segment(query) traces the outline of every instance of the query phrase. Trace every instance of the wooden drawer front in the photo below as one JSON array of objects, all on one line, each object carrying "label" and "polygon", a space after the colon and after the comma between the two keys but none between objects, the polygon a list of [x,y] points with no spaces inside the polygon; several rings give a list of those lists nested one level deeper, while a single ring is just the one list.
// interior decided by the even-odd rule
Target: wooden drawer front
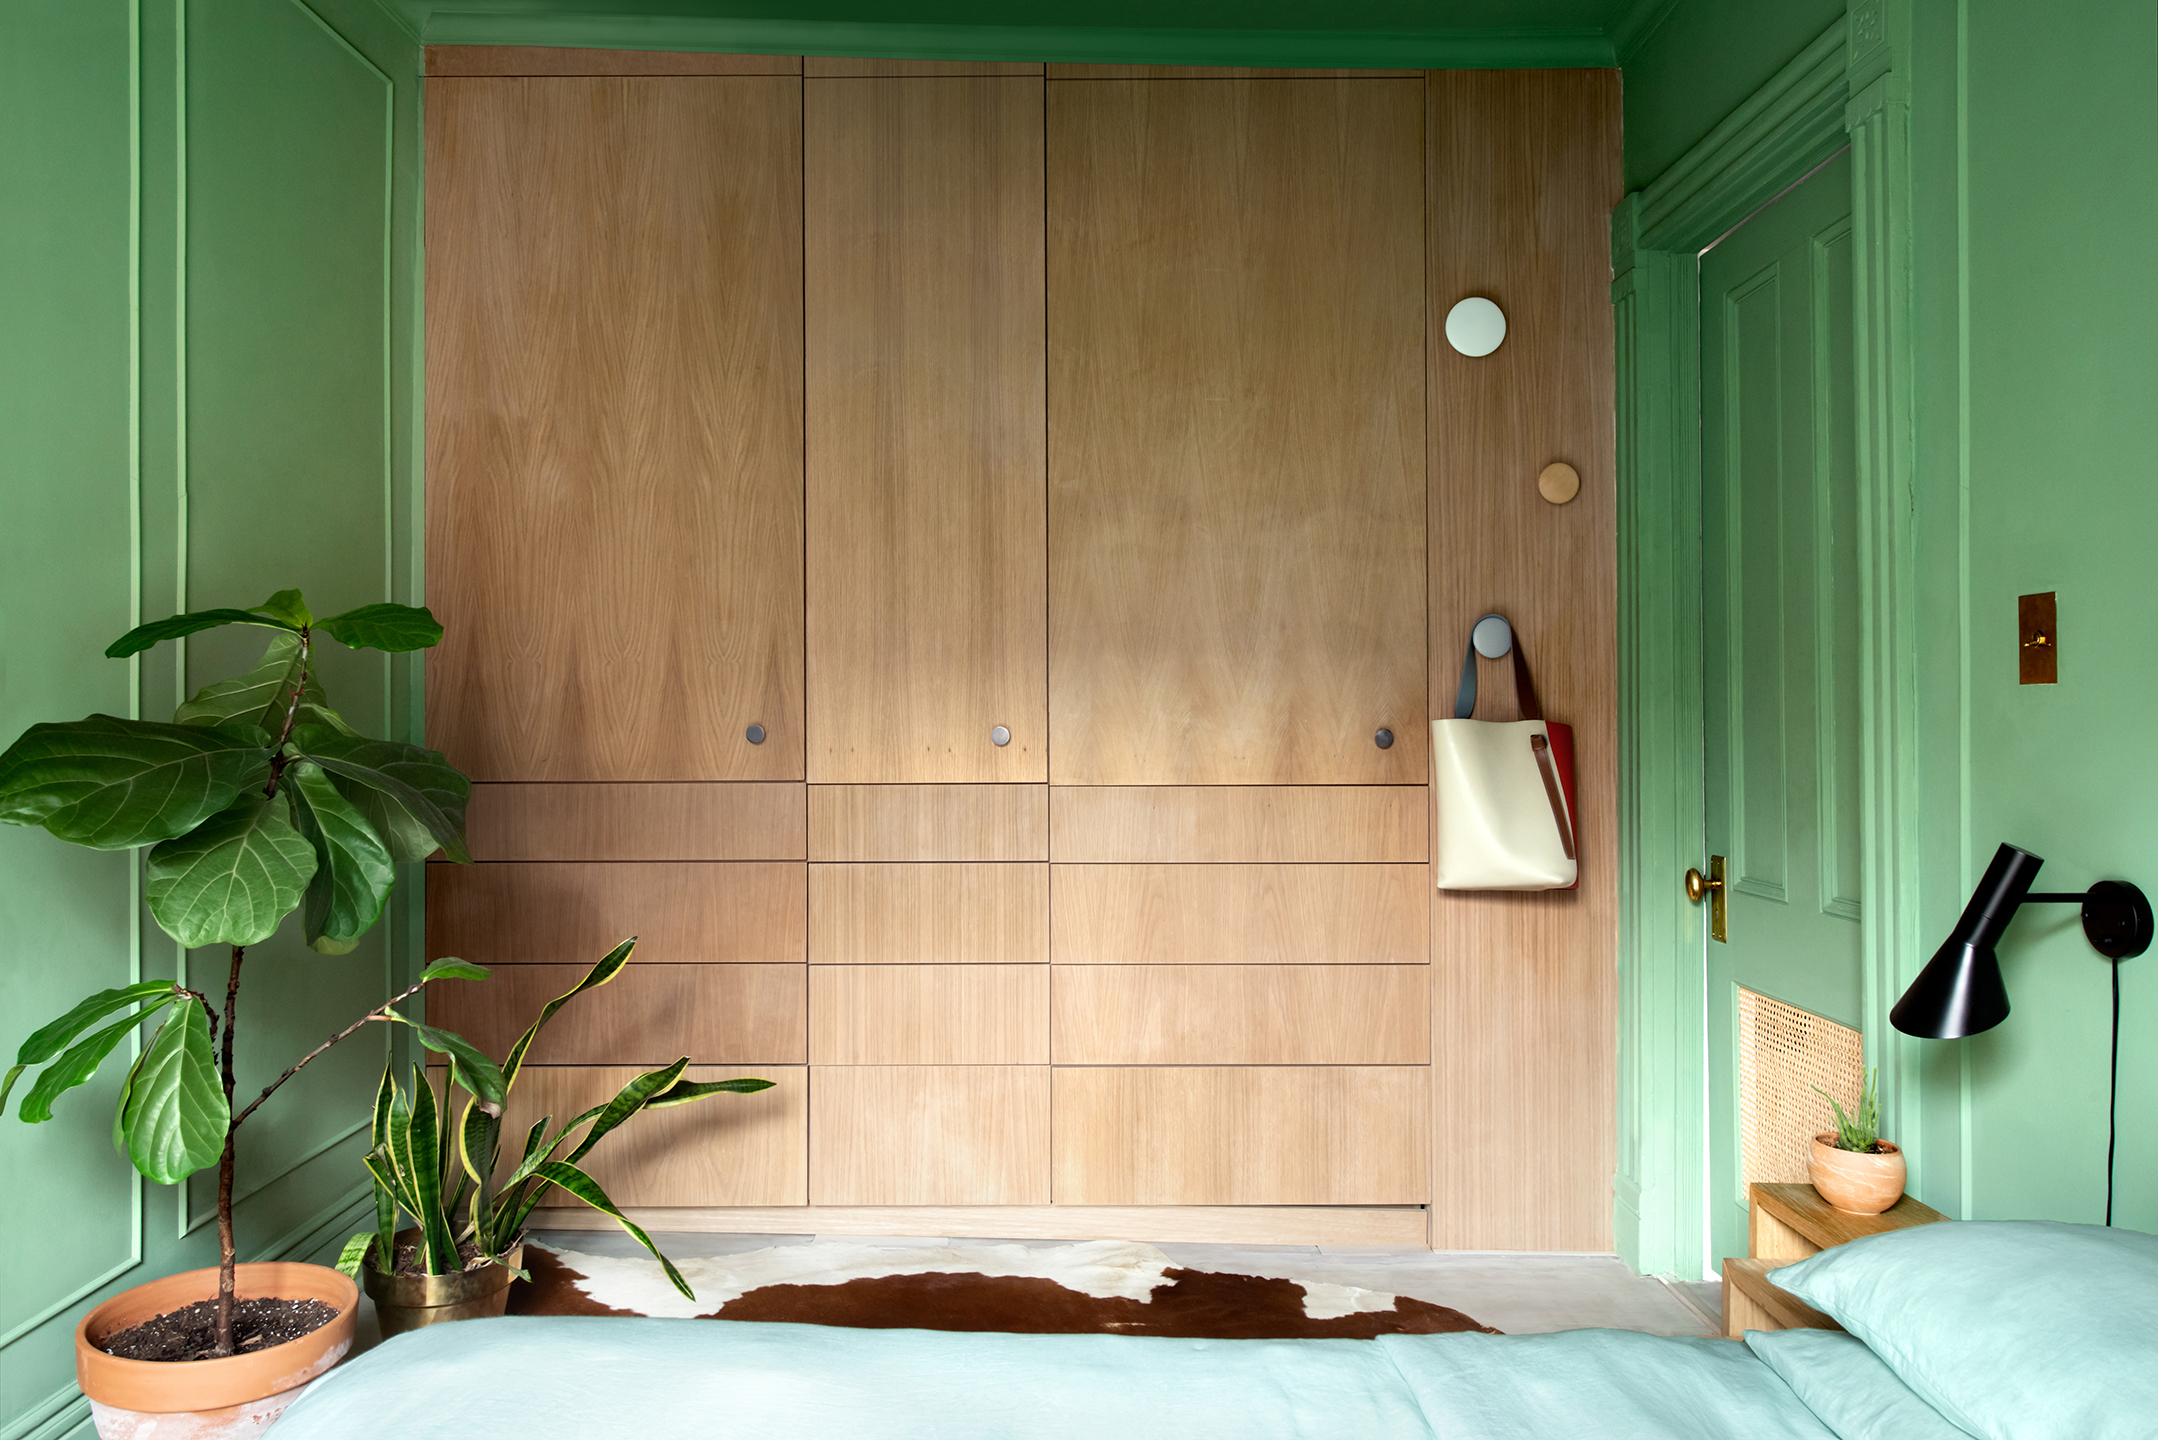
[{"label": "wooden drawer front", "polygon": [[1049,1062],[1049,970],[1047,966],[972,965],[950,966],[809,966],[810,1061],[819,1065],[1041,1065]]},{"label": "wooden drawer front", "polygon": [[1042,1066],[818,1066],[813,1070],[810,1145],[811,1203],[819,1205],[1035,1205],[1050,1201],[1050,1070]]},{"label": "wooden drawer front", "polygon": [[800,964],[805,959],[807,867],[800,862],[656,863],[524,863],[430,866],[427,875],[427,946],[429,955],[454,955],[487,965],[595,962],[623,939],[637,935],[636,963],[700,963]]},{"label": "wooden drawer front", "polygon": [[809,857],[818,861],[1043,861],[1048,859],[1048,787],[1039,785],[923,784],[915,785],[821,785],[809,787]]},{"label": "wooden drawer front", "polygon": [[1053,958],[1059,964],[1428,964],[1429,868],[1419,865],[1215,865],[1060,865],[1052,868]]},{"label": "wooden drawer front", "polygon": [[1055,1070],[1055,1203],[1082,1205],[1341,1205],[1423,1204],[1428,1194],[1429,1069],[1406,1067],[1059,1068]]},{"label": "wooden drawer front", "polygon": [[1060,1065],[1425,1065],[1430,1061],[1428,967],[1372,966],[1057,966],[1053,980],[1053,1058]]},{"label": "wooden drawer front", "polygon": [[479,861],[646,861],[799,860],[805,858],[804,785],[783,783],[516,783],[475,785],[468,813],[467,843]]},{"label": "wooden drawer front", "polygon": [[[750,1095],[721,1094],[690,1104],[639,1114],[609,1135],[578,1164],[594,1177],[616,1205],[624,1207],[801,1205],[807,1202],[808,1069],[769,1065],[746,1067],[691,1066],[685,1078],[706,1081],[754,1076],[776,1082],[773,1089]],[[519,1136],[541,1115],[552,1115],[557,1124],[610,1099],[641,1067],[535,1066],[520,1072],[507,1108],[504,1134]],[[577,1204],[556,1190],[542,1206]]]},{"label": "wooden drawer front", "polygon": [[[536,1040],[530,1056],[533,1063],[571,1065],[622,1064],[663,1065],[685,1055],[699,1063],[803,1063],[806,1059],[806,967],[799,965],[678,965],[633,962],[614,981],[580,996],[556,1014]],[[489,1056],[502,1057],[550,1000],[572,988],[588,970],[588,965],[505,965],[484,981],[440,981],[428,987],[428,1021],[465,1036]]]},{"label": "wooden drawer front", "polygon": [[1426,786],[1060,786],[1051,788],[1051,858],[1062,863],[1235,862],[1307,863],[1320,862],[1425,864],[1429,859]]},{"label": "wooden drawer front", "polygon": [[810,954],[816,964],[1035,964],[1049,960],[1050,868],[1042,864],[897,864],[816,864],[809,867]]}]

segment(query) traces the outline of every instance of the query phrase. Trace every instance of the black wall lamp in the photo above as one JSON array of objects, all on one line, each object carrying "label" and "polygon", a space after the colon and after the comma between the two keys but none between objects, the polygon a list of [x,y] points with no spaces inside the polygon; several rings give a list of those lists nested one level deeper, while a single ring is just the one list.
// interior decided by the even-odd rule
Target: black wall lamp
[{"label": "black wall lamp", "polygon": [[2153,910],[2142,889],[2123,881],[2099,881],[2082,893],[2032,893],[2029,889],[2044,861],[2039,857],[2006,843],[2001,845],[1952,932],[1891,1010],[1890,1021],[1902,1033],[1929,1039],[1961,1038],[1987,1031],[2005,1020],[2011,1010],[1994,948],[2021,905],[2028,903],[2079,904],[2084,932],[2092,947],[2112,962],[2112,1079],[2109,1100],[2106,1224],[2112,1224],[2114,1142],[2119,1042],[2119,961],[2145,954],[2153,940]]}]

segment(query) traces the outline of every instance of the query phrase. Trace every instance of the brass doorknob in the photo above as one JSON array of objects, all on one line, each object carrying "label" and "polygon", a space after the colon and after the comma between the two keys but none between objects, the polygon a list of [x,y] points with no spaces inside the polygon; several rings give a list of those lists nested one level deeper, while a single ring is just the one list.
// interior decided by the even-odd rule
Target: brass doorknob
[{"label": "brass doorknob", "polygon": [[1709,937],[1719,943],[1727,940],[1727,902],[1725,858],[1720,855],[1711,855],[1706,876],[1699,869],[1689,868],[1685,878],[1685,892],[1690,901],[1698,905],[1705,898],[1710,901]]},{"label": "brass doorknob", "polygon": [[1721,891],[1725,882],[1720,878],[1711,878],[1705,875],[1697,868],[1689,868],[1685,877],[1685,891],[1690,901],[1697,904],[1714,892]]}]

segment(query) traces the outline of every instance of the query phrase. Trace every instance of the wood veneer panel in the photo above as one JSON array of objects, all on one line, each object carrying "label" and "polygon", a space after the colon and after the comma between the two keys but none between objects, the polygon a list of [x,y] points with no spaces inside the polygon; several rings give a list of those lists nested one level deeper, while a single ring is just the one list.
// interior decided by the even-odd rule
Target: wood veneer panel
[{"label": "wood veneer panel", "polygon": [[[646,1208],[628,1211],[629,1219],[651,1231],[766,1235],[789,1233],[991,1237],[1361,1247],[1424,1249],[1427,1215],[1422,1206],[1382,1207],[1193,1206],[1103,1207],[1005,1205],[966,1207]],[[548,1229],[615,1231],[616,1221],[595,1211],[562,1209],[547,1217]]]},{"label": "wood veneer panel", "polygon": [[[1607,70],[1434,72],[1429,81],[1428,136],[1431,412],[1431,525],[1436,563],[1431,575],[1432,714],[1447,713],[1469,626],[1486,611],[1507,614],[1525,642],[1545,714],[1574,726],[1583,876],[1578,891],[1534,894],[1438,892],[1433,899],[1435,1093],[1446,1097],[1432,1193],[1435,1248],[1608,1251],[1615,1142],[1616,727],[1615,452],[1608,214],[1621,197],[1618,75]],[[1446,309],[1466,294],[1489,296],[1508,314],[1508,337],[1496,353],[1476,360],[1458,355],[1442,338]],[[1480,717],[1504,720],[1516,714],[1509,664],[1482,663]],[[1554,459],[1572,463],[1583,480],[1578,499],[1556,507],[1540,498],[1535,478]]]},{"label": "wood veneer panel", "polygon": [[1044,68],[1041,62],[958,61],[868,57],[826,57],[810,56],[803,59],[804,75],[813,78],[865,77],[963,77],[972,76],[1013,77],[1042,76]]},{"label": "wood veneer panel", "polygon": [[1243,1067],[1055,1068],[1055,1196],[1064,1205],[1357,1205],[1422,1203],[1429,1187],[1430,1072],[1425,1067]]},{"label": "wood veneer panel", "polygon": [[1037,1205],[1049,1203],[1050,1073],[1045,1066],[819,1066],[814,1069],[810,1142],[811,1195],[815,1205]]},{"label": "wood veneer panel", "polygon": [[[801,355],[800,81],[776,76],[455,79],[430,82],[427,107],[427,592],[447,637],[426,659],[429,739],[483,780],[773,780],[802,778]],[[766,727],[764,744],[745,738],[750,724]]]},{"label": "wood veneer panel", "polygon": [[474,785],[468,813],[467,843],[481,861],[566,861],[803,859],[806,854],[806,787],[789,783],[683,784],[603,784],[523,783]]},{"label": "wood veneer panel", "polygon": [[817,864],[809,867],[810,956],[816,964],[1037,964],[1050,959],[1050,868],[1041,864],[876,864]]},{"label": "wood veneer panel", "polygon": [[1048,787],[1027,785],[918,784],[913,785],[810,786],[808,835],[811,859],[822,861],[860,861],[1003,862],[1048,860]]},{"label": "wood veneer panel", "polygon": [[1327,78],[1332,79],[1405,78],[1421,79],[1423,72],[1418,70],[1381,70],[1242,67],[1208,67],[1157,65],[1055,63],[1048,65],[1048,78],[1062,80],[1229,79]]},{"label": "wood veneer panel", "polygon": [[[1423,232],[1420,175],[1421,80],[1052,81],[1048,88],[1049,463],[1051,780],[1065,784],[1405,783],[1425,779]],[[1396,736],[1389,750],[1373,743],[1381,726]]]},{"label": "wood veneer panel", "polygon": [[[699,1081],[752,1077],[774,1080],[774,1088],[751,1095],[722,1094],[687,1105],[642,1113],[613,1133],[579,1163],[619,1206],[799,1206],[807,1201],[808,1069],[764,1064],[746,1067],[690,1066],[684,1077]],[[504,1134],[520,1136],[542,1115],[552,1115],[558,1124],[609,1099],[641,1070],[630,1066],[532,1066],[521,1071],[505,1114]],[[540,1203],[572,1213],[579,1205],[557,1191]]]},{"label": "wood veneer panel", "polygon": [[[686,1055],[698,1063],[802,1064],[808,1060],[806,967],[801,965],[714,965],[645,963],[633,960],[613,981],[580,996],[556,1015],[536,1040],[528,1058],[534,1064],[659,1066]],[[531,964],[499,967],[485,981],[437,981],[428,988],[428,1020],[465,1037],[490,1056],[504,1056],[549,1001],[575,987],[589,968],[589,962],[575,965]]]},{"label": "wood veneer panel", "polygon": [[625,938],[638,937],[633,964],[800,964],[806,959],[807,867],[800,862],[650,863],[522,863],[431,866],[427,874],[426,913],[428,955],[454,955],[493,967],[595,962]]},{"label": "wood veneer panel", "polygon": [[1425,786],[1059,787],[1050,789],[1051,854],[1059,863],[1312,863],[1425,863],[1429,855],[1428,791]]},{"label": "wood veneer panel", "polygon": [[[1039,782],[1047,779],[1043,380],[1042,82],[1035,78],[813,80],[805,88],[808,776],[818,782]],[[1010,731],[1006,746],[991,741],[996,726]]]},{"label": "wood veneer panel", "polygon": [[1052,867],[1053,961],[1073,965],[1260,964],[1427,964],[1429,957],[1427,892],[1431,875],[1424,865],[1059,865]]},{"label": "wood veneer panel", "polygon": [[803,64],[801,57],[790,56],[526,46],[437,45],[425,47],[426,74],[432,77],[772,75],[800,75]]},{"label": "wood veneer panel", "polygon": [[1050,1059],[1050,977],[1045,965],[952,965],[816,966],[809,969],[810,1060],[817,1065],[1042,1065]]},{"label": "wood veneer panel", "polygon": [[1426,1065],[1430,1059],[1428,967],[1396,966],[1201,965],[1057,966],[1053,972],[1053,1057],[1058,1065]]}]

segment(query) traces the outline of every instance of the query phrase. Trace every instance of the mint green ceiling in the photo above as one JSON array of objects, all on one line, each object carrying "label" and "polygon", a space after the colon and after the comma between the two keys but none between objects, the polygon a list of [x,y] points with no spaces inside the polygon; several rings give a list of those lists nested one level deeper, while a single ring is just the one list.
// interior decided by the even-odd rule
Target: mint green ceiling
[{"label": "mint green ceiling", "polygon": [[1027,0],[911,0],[896,5],[889,0],[378,0],[428,43],[597,45],[983,57],[1149,61],[1157,63],[1396,65],[1610,65],[1671,8],[1675,0]]}]

